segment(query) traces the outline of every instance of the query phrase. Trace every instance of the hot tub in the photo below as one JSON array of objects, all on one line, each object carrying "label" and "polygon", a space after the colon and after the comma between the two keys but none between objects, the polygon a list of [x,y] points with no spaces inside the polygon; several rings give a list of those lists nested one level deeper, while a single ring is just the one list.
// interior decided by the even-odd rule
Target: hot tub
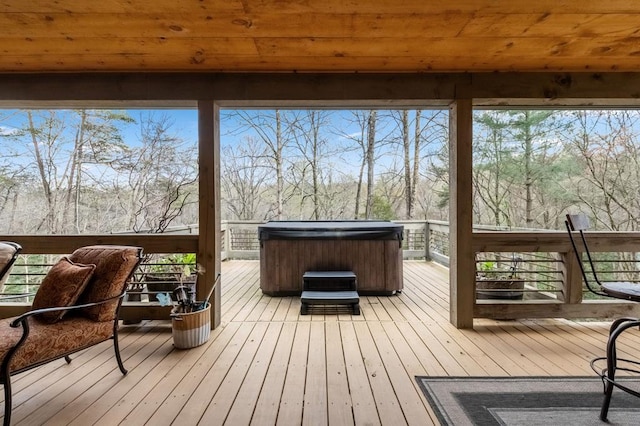
[{"label": "hot tub", "polygon": [[270,221],[258,227],[260,246],[260,283],[263,293],[270,295],[299,295],[302,290],[302,275],[308,271],[352,271],[357,275],[358,293],[366,295],[390,295],[402,290],[403,285],[402,244],[403,226],[389,221]]}]

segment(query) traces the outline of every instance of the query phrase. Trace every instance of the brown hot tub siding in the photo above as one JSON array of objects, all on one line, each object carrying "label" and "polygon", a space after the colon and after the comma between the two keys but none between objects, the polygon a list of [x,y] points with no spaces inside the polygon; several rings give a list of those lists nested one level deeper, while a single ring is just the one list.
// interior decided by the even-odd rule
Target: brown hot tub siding
[{"label": "brown hot tub siding", "polygon": [[402,250],[399,240],[379,239],[368,240],[363,239],[286,238],[288,239],[267,239],[261,242],[260,259],[261,263],[260,282],[263,293],[271,295],[299,295],[302,290],[302,275],[308,271],[350,270],[356,274],[358,283],[358,293],[363,294],[391,294],[402,289]]}]

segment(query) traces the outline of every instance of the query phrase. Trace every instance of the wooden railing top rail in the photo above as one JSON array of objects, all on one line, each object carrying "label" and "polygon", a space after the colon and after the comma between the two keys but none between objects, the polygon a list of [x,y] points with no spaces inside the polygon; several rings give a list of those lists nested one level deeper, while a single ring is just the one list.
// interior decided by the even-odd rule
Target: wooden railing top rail
[{"label": "wooden railing top rail", "polygon": [[[22,245],[24,254],[55,254],[68,253],[82,246],[97,244],[118,244],[143,246],[146,253],[192,253],[197,252],[199,235],[195,234],[102,234],[100,235],[0,235],[0,240],[15,241]],[[508,251],[516,249],[523,251],[542,251],[565,252],[571,249],[566,232],[558,231],[517,232],[509,231],[475,231],[473,235],[473,250],[478,251]],[[588,243],[594,251],[640,251],[640,232],[601,232],[596,231],[586,233]]]},{"label": "wooden railing top rail", "polygon": [[[473,232],[473,239],[472,246],[474,251],[481,252],[487,251],[498,252],[502,251],[557,252],[568,252],[572,250],[569,239],[566,232],[559,231],[529,232],[495,231]],[[593,231],[585,234],[590,250],[597,252],[640,252],[640,232],[603,232]]]},{"label": "wooden railing top rail", "polygon": [[145,253],[196,253],[198,249],[198,234],[101,234],[99,235],[0,235],[0,240],[15,241],[23,247],[22,254],[63,254],[70,253],[79,247],[98,244],[130,245],[143,247]]}]

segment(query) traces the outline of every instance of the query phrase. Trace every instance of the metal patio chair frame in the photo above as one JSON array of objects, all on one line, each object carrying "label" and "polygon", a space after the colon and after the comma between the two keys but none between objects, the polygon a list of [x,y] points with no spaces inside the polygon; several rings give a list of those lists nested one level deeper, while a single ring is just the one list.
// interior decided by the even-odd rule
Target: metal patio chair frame
[{"label": "metal patio chair frame", "polygon": [[[599,279],[584,233],[589,227],[588,217],[583,213],[577,214],[567,214],[565,222],[572,246],[586,286],[589,291],[600,296],[626,300],[640,302],[640,283],[626,282],[604,282]],[[602,379],[604,386],[604,398],[601,408],[600,419],[606,422],[613,391],[615,387],[640,398],[640,392],[624,384],[620,380],[616,380],[616,371],[623,371],[640,376],[640,361],[617,357],[616,346],[617,339],[624,331],[636,327],[640,327],[640,318],[624,317],[613,321],[610,327],[606,350],[606,356],[594,358],[591,362],[591,367]],[[587,259],[590,269],[592,280],[589,279],[583,263],[582,252],[586,254]],[[577,231],[580,235],[584,251],[579,251],[573,233]],[[600,369],[599,365],[606,361],[606,367]]]}]

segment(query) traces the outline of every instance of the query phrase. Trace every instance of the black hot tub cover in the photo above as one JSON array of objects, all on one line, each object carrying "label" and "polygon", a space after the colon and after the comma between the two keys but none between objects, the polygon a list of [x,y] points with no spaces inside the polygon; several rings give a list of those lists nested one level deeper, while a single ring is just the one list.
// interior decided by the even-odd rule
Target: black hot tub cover
[{"label": "black hot tub cover", "polygon": [[398,240],[402,242],[404,226],[388,221],[377,221],[353,220],[351,221],[270,221],[262,225],[258,226],[259,240],[264,241],[271,239],[359,239]]}]

